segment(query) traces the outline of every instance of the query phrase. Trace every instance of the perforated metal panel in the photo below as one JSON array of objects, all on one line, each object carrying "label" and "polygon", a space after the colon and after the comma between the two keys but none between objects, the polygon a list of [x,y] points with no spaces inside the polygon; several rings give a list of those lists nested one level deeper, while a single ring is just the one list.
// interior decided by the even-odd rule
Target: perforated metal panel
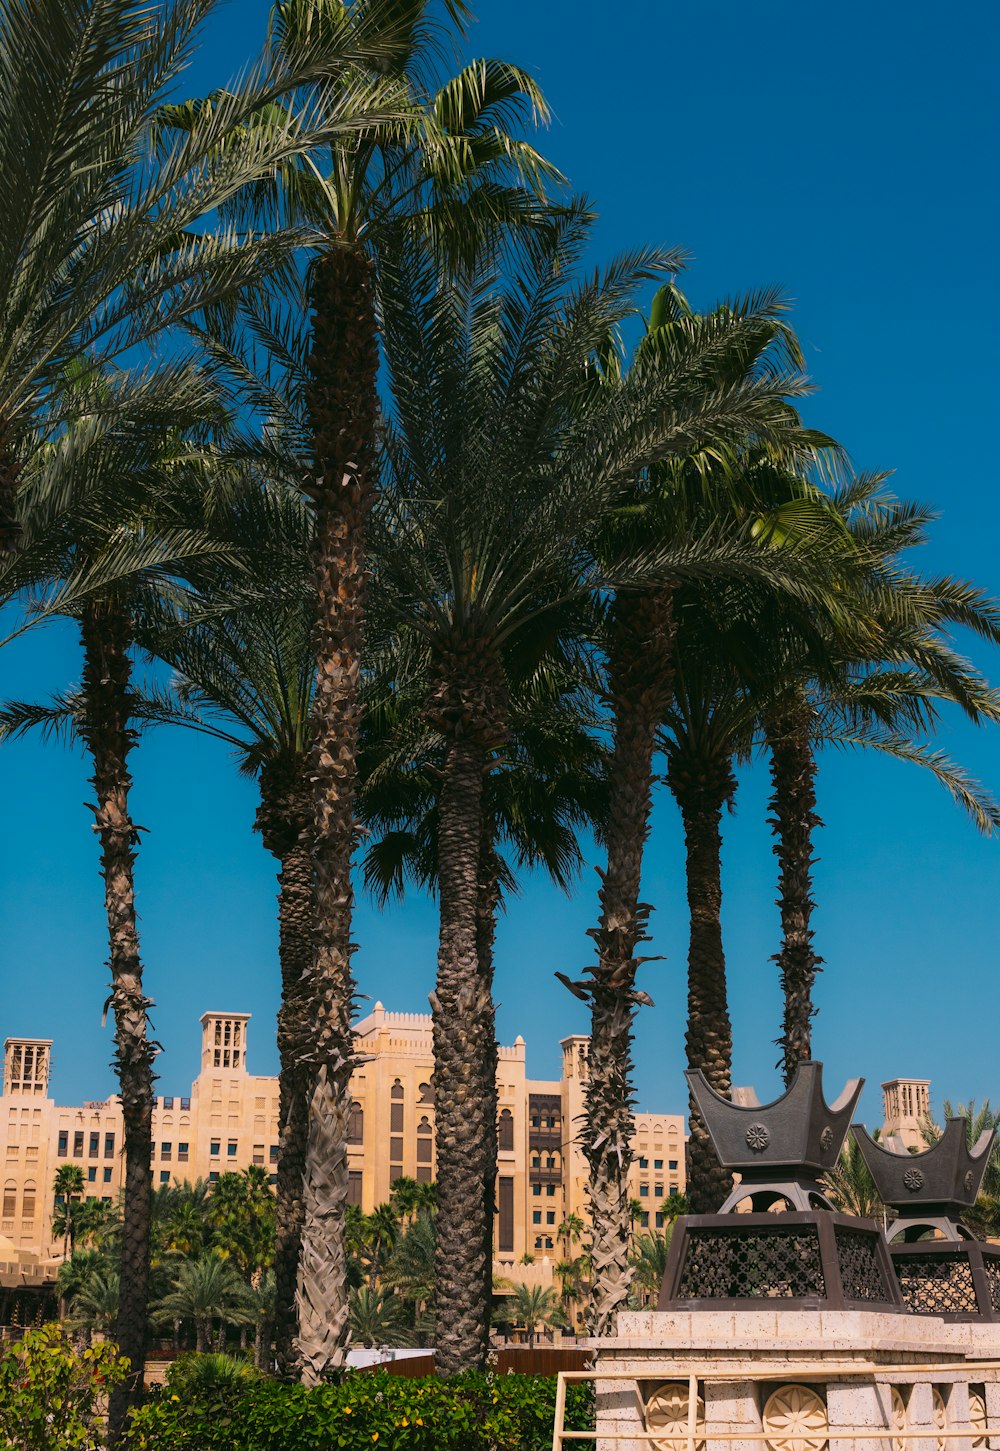
[{"label": "perforated metal panel", "polygon": [[781,1233],[753,1232],[733,1233],[725,1230],[699,1229],[691,1235],[679,1288],[679,1297],[685,1299],[824,1298],[826,1291],[818,1236],[813,1226],[803,1226],[792,1232]]},{"label": "perforated metal panel", "polygon": [[869,1233],[837,1227],[836,1233],[837,1254],[841,1274],[844,1298],[848,1301],[858,1301],[885,1302],[889,1297],[876,1239]]},{"label": "perforated metal panel", "polygon": [[913,1252],[893,1260],[904,1302],[914,1312],[928,1314],[974,1314],[978,1309],[971,1267],[967,1259],[959,1255],[923,1254]]}]

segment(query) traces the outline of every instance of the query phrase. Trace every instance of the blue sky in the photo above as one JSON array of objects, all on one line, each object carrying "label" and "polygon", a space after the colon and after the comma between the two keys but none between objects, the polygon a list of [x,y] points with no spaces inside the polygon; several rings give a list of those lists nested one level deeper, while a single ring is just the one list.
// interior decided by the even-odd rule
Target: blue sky
[{"label": "blue sky", "polygon": [[[787,288],[818,392],[805,416],[840,439],[858,468],[895,470],[894,488],[940,511],[925,567],[957,573],[999,593],[997,466],[988,440],[1000,377],[989,310],[1000,239],[994,61],[1000,37],[996,8],[802,3],[595,4],[588,0],[481,0],[468,52],[513,58],[536,73],[557,117],[542,146],[600,212],[594,260],[639,243],[681,244],[695,257],[683,284],[696,304],[772,282]],[[817,945],[827,963],[818,985],[814,1052],[827,1063],[829,1094],[856,1073],[867,1077],[864,1114],[877,1121],[879,1080],[901,1074],[931,1077],[935,1099],[1000,1096],[994,1057],[1000,843],[983,842],[934,783],[894,763],[831,754],[821,767]],[[148,738],[133,758],[135,819],[146,827],[138,873],[143,948],[164,1091],[182,1091],[197,1069],[199,1013],[210,1007],[251,1011],[251,1067],[273,1072],[277,979],[274,865],[251,830],[256,796],[218,745],[166,732]],[[111,1027],[100,1027],[107,974],[102,897],[83,760],[63,748],[24,742],[0,750],[0,792],[6,825],[0,840],[0,1032],[53,1037],[55,1094],[64,1103],[110,1093]],[[725,839],[725,915],[737,1082],[754,1082],[762,1096],[777,1092],[777,914],[763,770],[745,772]],[[530,880],[499,928],[497,988],[501,1040],[524,1034],[531,1073],[556,1074],[559,1036],[585,1029],[585,1010],[552,977],[588,963],[598,878],[588,866],[572,898]],[[636,1047],[639,1102],[645,1109],[682,1109],[686,928],[681,841],[675,810],[659,795],[642,893],[655,906],[652,949],[666,958],[645,968],[643,983],[657,1003],[640,1016]],[[382,915],[360,899],[356,925],[360,989],[395,1010],[424,1011],[436,964],[434,905],[418,899]],[[0,692],[30,697],[78,678],[78,651],[71,631],[53,630],[4,650]],[[234,0],[215,16],[189,87],[193,94],[223,80],[255,50],[267,19],[262,0]],[[956,724],[945,745],[1000,791],[1000,739]],[[1000,662],[977,650],[976,658],[1000,677]]]}]

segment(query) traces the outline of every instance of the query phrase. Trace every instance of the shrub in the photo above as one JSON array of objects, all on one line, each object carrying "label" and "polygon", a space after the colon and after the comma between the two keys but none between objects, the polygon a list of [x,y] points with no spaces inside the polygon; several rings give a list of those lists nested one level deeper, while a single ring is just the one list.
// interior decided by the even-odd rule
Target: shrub
[{"label": "shrub", "polygon": [[118,1355],[117,1347],[103,1342],[78,1351],[58,1324],[27,1332],[21,1341],[7,1348],[0,1361],[0,1445],[22,1451],[88,1451],[102,1445],[101,1418],[108,1391],[125,1378],[129,1362]]},{"label": "shrub", "polygon": [[[546,1451],[551,1446],[556,1382],[553,1377],[468,1373],[446,1380],[434,1378],[408,1379],[381,1372],[348,1374],[341,1383],[311,1391],[266,1380],[185,1397],[170,1387],[132,1416],[128,1451],[234,1451],[337,1451],[487,1451]],[[573,1430],[593,1427],[591,1388],[571,1383],[567,1399],[566,1425]]]}]

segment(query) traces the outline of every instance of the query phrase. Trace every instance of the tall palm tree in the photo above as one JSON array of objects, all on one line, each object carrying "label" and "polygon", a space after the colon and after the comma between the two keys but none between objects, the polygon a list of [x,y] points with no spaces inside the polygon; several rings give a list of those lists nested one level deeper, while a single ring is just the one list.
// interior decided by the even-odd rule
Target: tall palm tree
[{"label": "tall palm tree", "polygon": [[[586,387],[587,366],[632,306],[635,289],[644,279],[675,264],[675,256],[651,251],[623,259],[573,293],[568,283],[586,231],[585,219],[572,213],[535,239],[510,282],[497,282],[486,268],[477,278],[439,286],[434,266],[412,243],[382,257],[383,328],[393,407],[386,424],[384,454],[385,508],[378,518],[377,576],[383,598],[395,603],[409,677],[424,682],[425,718],[444,745],[437,828],[440,940],[433,1008],[439,1196],[439,1362],[447,1371],[481,1363],[487,1344],[489,1210],[495,1126],[492,995],[479,957],[485,778],[511,739],[509,657],[520,641],[547,626],[558,639],[558,618],[568,601],[588,599],[603,578],[585,544],[604,512],[647,464],[730,430],[735,419],[786,417],[776,383],[726,391],[710,403],[689,384],[707,341],[700,336],[677,348],[677,370],[643,361],[628,377],[598,390]],[[693,553],[687,544],[670,555],[663,568],[685,570]]]},{"label": "tall palm tree", "polygon": [[63,1258],[67,1261],[74,1251],[76,1235],[76,1212],[83,1198],[85,1190],[83,1171],[79,1165],[64,1164],[58,1168],[54,1180],[54,1190],[56,1205],[53,1217],[53,1234],[63,1234],[64,1242]]}]

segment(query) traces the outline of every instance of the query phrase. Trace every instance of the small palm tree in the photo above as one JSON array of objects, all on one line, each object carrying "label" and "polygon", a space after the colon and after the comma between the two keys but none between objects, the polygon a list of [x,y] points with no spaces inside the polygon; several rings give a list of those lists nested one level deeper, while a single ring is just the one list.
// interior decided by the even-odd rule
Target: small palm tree
[{"label": "small palm tree", "polygon": [[633,1284],[638,1291],[643,1306],[655,1305],[664,1279],[670,1247],[673,1225],[669,1224],[662,1233],[650,1232],[641,1234],[635,1242],[632,1256],[634,1269]]},{"label": "small palm tree", "polygon": [[53,1235],[62,1235],[64,1244],[63,1253],[64,1262],[69,1259],[74,1249],[77,1230],[79,1206],[84,1194],[85,1183],[82,1169],[79,1165],[64,1164],[58,1168],[54,1179],[55,1209],[53,1216]]},{"label": "small palm tree", "polygon": [[841,1212],[864,1218],[883,1219],[885,1210],[878,1196],[875,1184],[861,1154],[853,1135],[849,1134],[841,1150],[836,1167],[824,1177],[824,1185],[831,1200]]},{"label": "small palm tree", "polygon": [[402,1303],[393,1293],[387,1290],[362,1286],[350,1292],[350,1327],[353,1338],[366,1348],[377,1348],[384,1345],[393,1346],[404,1346],[409,1340]]},{"label": "small palm tree", "polygon": [[170,1323],[177,1320],[188,1320],[194,1323],[197,1351],[205,1351],[211,1347],[213,1328],[217,1320],[222,1333],[227,1325],[249,1325],[254,1323],[255,1311],[248,1288],[236,1270],[216,1255],[209,1253],[183,1263],[179,1266],[172,1290],[158,1300],[154,1306],[154,1319],[160,1323]]},{"label": "small palm tree", "polygon": [[116,1323],[119,1309],[120,1276],[116,1270],[104,1266],[94,1269],[74,1295],[70,1304],[70,1326],[92,1333],[96,1332],[106,1335],[112,1334]]},{"label": "small palm tree", "polygon": [[510,1322],[527,1331],[529,1347],[534,1348],[536,1334],[540,1328],[567,1328],[568,1321],[553,1287],[517,1284],[505,1310]]}]

